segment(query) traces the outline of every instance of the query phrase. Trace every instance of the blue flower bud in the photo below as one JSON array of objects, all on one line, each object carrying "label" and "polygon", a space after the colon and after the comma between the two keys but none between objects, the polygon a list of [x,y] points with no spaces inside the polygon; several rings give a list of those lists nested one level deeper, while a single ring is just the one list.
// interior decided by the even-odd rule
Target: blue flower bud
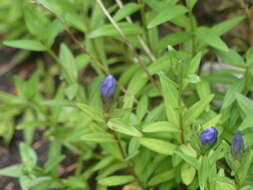
[{"label": "blue flower bud", "polygon": [[241,155],[243,152],[244,148],[244,144],[243,137],[240,131],[238,131],[240,130],[236,131],[235,135],[234,135],[232,140],[231,151],[234,158],[234,159],[238,159]]},{"label": "blue flower bud", "polygon": [[206,145],[211,145],[215,143],[217,139],[218,133],[217,129],[215,128],[206,128],[208,129],[204,129],[201,134],[200,137],[201,144]]},{"label": "blue flower bud", "polygon": [[104,101],[108,100],[112,98],[114,94],[116,86],[116,82],[115,78],[111,75],[107,75],[104,79],[101,85],[100,90],[101,95]]}]

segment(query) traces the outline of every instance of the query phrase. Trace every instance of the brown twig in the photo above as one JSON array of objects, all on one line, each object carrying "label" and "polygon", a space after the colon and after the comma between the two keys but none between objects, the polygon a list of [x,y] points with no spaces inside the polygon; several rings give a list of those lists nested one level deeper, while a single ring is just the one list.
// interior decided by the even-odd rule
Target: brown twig
[{"label": "brown twig", "polygon": [[[142,37],[139,35],[137,35],[137,38],[140,43],[142,46],[144,50],[151,60],[154,61],[157,59],[155,57],[147,45],[144,41]],[[117,4],[120,9],[124,7],[122,1],[120,0],[115,0]],[[131,20],[130,16],[127,16],[126,18],[127,22],[132,23],[133,23],[132,18]]]},{"label": "brown twig", "polygon": [[[69,28],[69,27],[62,18],[55,13],[55,12],[45,5],[40,3],[39,1],[34,2],[41,6],[45,9],[49,11],[52,14],[61,22],[65,29],[68,35],[69,35],[73,42],[79,45],[80,49],[86,53],[89,57],[90,59],[94,61],[94,62],[98,67],[105,75],[109,75],[111,73],[103,66],[102,62],[101,64],[94,55],[88,51],[82,43],[82,42],[77,39],[73,34]],[[123,93],[127,95],[131,95],[125,88],[118,83],[117,84],[117,85]],[[138,103],[138,101],[134,96],[134,102],[137,103]]]},{"label": "brown twig", "polygon": [[253,22],[253,17],[252,13],[249,9],[247,4],[246,4],[244,0],[240,0],[240,4],[245,13],[245,14],[247,18],[249,27],[249,33],[250,43],[252,46],[253,42],[253,25],[252,20]]},{"label": "brown twig", "polygon": [[14,56],[14,58],[10,61],[11,62],[1,67],[0,68],[0,76],[1,76],[10,71],[11,70],[25,59],[29,53],[28,51],[21,51],[21,52]]},{"label": "brown twig", "polygon": [[14,190],[14,188],[15,184],[12,182],[10,182],[5,188],[4,190]]},{"label": "brown twig", "polygon": [[120,28],[119,26],[114,20],[109,13],[104,5],[101,0],[97,0],[97,2],[103,11],[106,16],[112,24],[114,27],[119,33],[122,39],[130,50],[133,52],[136,58],[138,63],[142,68],[147,75],[149,79],[156,89],[162,94],[162,93],[159,86],[156,84],[155,80],[146,67],[142,61],[140,57],[137,53],[135,49],[129,42],[127,38],[123,32]]}]

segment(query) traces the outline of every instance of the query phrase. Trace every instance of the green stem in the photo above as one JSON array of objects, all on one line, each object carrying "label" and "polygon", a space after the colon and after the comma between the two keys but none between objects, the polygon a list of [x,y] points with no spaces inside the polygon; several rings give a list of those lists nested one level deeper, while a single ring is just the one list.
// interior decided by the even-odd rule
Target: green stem
[{"label": "green stem", "polygon": [[[109,131],[113,136],[116,141],[118,147],[120,151],[121,155],[123,159],[126,163],[129,171],[131,174],[135,179],[141,189],[141,190],[145,190],[145,186],[144,184],[137,174],[134,168],[134,164],[130,161],[125,159],[127,158],[127,154],[125,150],[121,140],[117,133],[114,131],[110,129]],[[110,116],[110,115],[109,111],[108,114],[109,114],[106,120],[109,120]]]},{"label": "green stem", "polygon": [[183,82],[182,77],[180,78],[179,89],[178,101],[179,111],[179,120],[180,134],[180,138],[181,144],[185,144],[184,135],[184,130],[183,121],[183,117],[182,112],[183,112],[182,108],[182,104],[181,100],[183,88]]},{"label": "green stem", "polygon": [[[126,161],[129,171],[135,179],[139,185],[142,190],[145,190],[145,187],[143,183],[137,174],[134,168],[134,166],[130,161]],[[127,157],[127,153],[125,151],[120,138],[115,131],[111,130],[110,130],[116,141],[122,156],[125,161]]]},{"label": "green stem", "polygon": [[50,49],[47,50],[47,51],[58,63],[59,61],[59,60],[57,56],[54,51],[53,51]]},{"label": "green stem", "polygon": [[240,190],[240,181],[238,175],[236,173],[235,177],[235,181],[236,189],[239,190]]}]

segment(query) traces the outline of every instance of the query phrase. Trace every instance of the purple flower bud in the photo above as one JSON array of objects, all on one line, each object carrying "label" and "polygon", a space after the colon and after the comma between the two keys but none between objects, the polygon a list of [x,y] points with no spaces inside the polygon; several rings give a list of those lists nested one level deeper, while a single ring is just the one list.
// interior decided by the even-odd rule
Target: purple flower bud
[{"label": "purple flower bud", "polygon": [[111,75],[107,75],[104,79],[102,84],[100,88],[100,92],[102,97],[104,101],[108,100],[112,98],[114,94],[116,86],[116,82],[115,78]]},{"label": "purple flower bud", "polygon": [[236,131],[235,135],[234,135],[232,140],[231,151],[234,158],[234,159],[238,159],[241,155],[243,152],[244,148],[244,144],[243,137],[240,131],[238,131],[240,130]]},{"label": "purple flower bud", "polygon": [[206,128],[208,129],[204,129],[201,134],[200,137],[201,144],[205,145],[208,146],[206,145],[211,145],[215,143],[217,139],[218,133],[217,129],[215,128]]}]

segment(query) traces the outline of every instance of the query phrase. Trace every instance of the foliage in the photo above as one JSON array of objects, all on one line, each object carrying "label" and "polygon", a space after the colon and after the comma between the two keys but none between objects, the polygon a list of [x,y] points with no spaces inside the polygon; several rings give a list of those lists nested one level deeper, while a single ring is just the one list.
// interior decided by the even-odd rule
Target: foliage
[{"label": "foliage", "polygon": [[[249,48],[244,52],[239,52],[226,44],[222,39],[223,35],[240,23],[245,21],[249,15],[242,13],[212,26],[199,25],[193,10],[199,2],[195,0],[186,0],[186,3],[176,0],[143,0],[124,2],[118,1],[82,0],[37,0],[33,1],[17,0],[0,0],[0,32],[4,34],[3,45],[19,49],[18,53],[34,52],[26,55],[32,57],[35,71],[26,81],[16,76],[14,80],[18,95],[0,92],[1,119],[0,124],[0,132],[6,143],[10,142],[15,130],[21,130],[24,140],[19,147],[21,163],[0,169],[0,175],[18,178],[23,190],[36,189],[36,190],[59,189],[79,190],[90,189],[105,190],[115,186],[122,188],[128,184],[134,184],[134,189],[151,190],[164,190],[185,188],[191,190],[199,189],[204,190],[237,189],[248,190],[253,189],[253,153],[252,146],[253,118],[252,84],[253,70],[253,47]],[[46,162],[38,165],[38,155],[32,147],[37,129],[43,129],[43,136],[50,144]],[[100,94],[100,87],[104,77],[111,73],[117,80],[117,87],[113,100],[108,103],[103,101]],[[58,175],[60,165],[68,157],[63,148],[78,156],[75,171],[66,177]],[[234,159],[231,153],[231,141],[236,130],[241,130],[244,140],[244,151],[239,160]],[[211,127],[217,128],[218,133],[217,142],[210,146],[202,145],[198,138],[202,130]],[[212,71],[202,71],[208,55],[212,55],[231,67]],[[178,30],[172,32],[171,25]],[[162,34],[165,29],[170,33]]]}]

